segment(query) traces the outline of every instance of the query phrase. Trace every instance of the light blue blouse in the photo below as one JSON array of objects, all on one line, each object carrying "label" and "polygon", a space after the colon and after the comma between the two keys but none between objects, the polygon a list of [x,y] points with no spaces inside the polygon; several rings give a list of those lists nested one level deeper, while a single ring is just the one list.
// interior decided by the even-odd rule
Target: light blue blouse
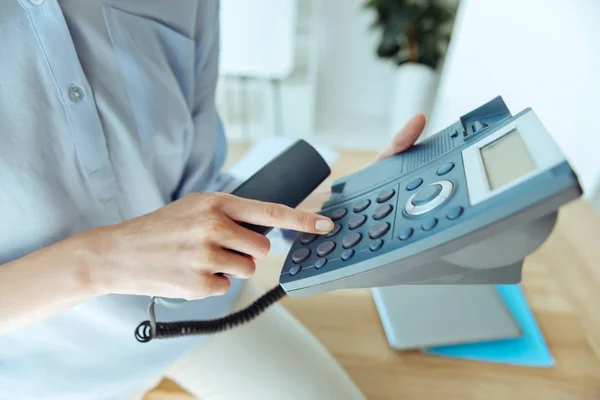
[{"label": "light blue blouse", "polygon": [[[220,172],[226,153],[226,143],[214,103],[219,47],[217,0],[0,0],[0,235],[0,265],[91,227],[116,223],[149,212],[190,192],[229,190],[236,183]],[[111,295],[96,298],[47,319],[0,337],[0,399],[71,400],[118,399],[137,391],[204,338],[198,337],[138,343],[133,336],[136,326],[147,317],[148,297]],[[227,315],[238,296],[241,282],[235,280],[228,295],[195,302],[178,309],[157,308],[159,320],[204,319]]]}]

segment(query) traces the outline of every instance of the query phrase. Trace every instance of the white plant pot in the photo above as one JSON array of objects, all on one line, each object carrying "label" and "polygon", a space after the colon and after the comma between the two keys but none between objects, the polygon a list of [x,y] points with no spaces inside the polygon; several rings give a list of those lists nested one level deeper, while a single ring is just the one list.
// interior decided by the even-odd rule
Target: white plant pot
[{"label": "white plant pot", "polygon": [[438,82],[438,75],[437,71],[425,65],[413,63],[406,63],[398,67],[394,66],[395,69],[392,89],[390,109],[390,131],[391,135],[395,135],[406,123],[410,118],[419,113],[423,113],[428,118],[434,100]]}]

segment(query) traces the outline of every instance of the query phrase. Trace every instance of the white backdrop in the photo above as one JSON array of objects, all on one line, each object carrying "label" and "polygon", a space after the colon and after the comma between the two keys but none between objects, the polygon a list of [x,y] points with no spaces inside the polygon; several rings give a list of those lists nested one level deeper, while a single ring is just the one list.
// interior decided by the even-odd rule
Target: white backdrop
[{"label": "white backdrop", "polygon": [[556,140],[578,174],[586,192],[585,197],[591,200],[600,178],[600,23],[600,0],[567,1],[563,0],[463,0],[453,34],[453,40],[447,58],[428,131],[435,131],[453,122],[462,114],[500,94],[514,114],[527,107],[532,107]]},{"label": "white backdrop", "polygon": [[221,73],[225,75],[283,79],[293,70],[296,33],[297,0],[220,0],[221,28],[221,46],[220,63]]}]

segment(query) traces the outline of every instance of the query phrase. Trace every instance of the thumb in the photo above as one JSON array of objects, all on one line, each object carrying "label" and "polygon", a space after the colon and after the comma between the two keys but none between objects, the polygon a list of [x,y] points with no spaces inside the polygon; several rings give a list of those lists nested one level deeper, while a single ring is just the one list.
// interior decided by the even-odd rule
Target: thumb
[{"label": "thumb", "polygon": [[426,119],[423,113],[419,113],[410,119],[400,131],[395,136],[390,146],[376,156],[374,162],[380,161],[409,149],[417,140],[423,131],[426,123]]}]

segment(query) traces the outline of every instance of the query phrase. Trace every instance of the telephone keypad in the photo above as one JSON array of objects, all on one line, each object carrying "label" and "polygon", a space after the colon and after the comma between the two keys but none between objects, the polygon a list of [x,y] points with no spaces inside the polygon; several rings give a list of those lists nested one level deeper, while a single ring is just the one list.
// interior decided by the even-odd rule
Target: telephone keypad
[{"label": "telephone keypad", "polygon": [[[347,203],[340,203],[322,212],[336,222],[332,231],[314,238],[305,236],[301,235],[292,252],[292,257],[299,248],[310,248],[311,254],[301,262],[295,263],[290,262],[283,272],[289,278],[281,278],[293,280],[323,274],[361,262],[393,250],[408,246],[426,237],[433,235],[451,225],[467,212],[468,196],[466,191],[455,190],[464,183],[464,177],[460,155],[420,171],[417,175],[375,189],[356,198],[349,199]],[[303,268],[299,271],[294,270],[294,277],[290,272],[290,268],[300,264]],[[441,180],[438,172],[443,167],[448,169]],[[454,164],[452,168],[445,166],[450,163]]]}]

